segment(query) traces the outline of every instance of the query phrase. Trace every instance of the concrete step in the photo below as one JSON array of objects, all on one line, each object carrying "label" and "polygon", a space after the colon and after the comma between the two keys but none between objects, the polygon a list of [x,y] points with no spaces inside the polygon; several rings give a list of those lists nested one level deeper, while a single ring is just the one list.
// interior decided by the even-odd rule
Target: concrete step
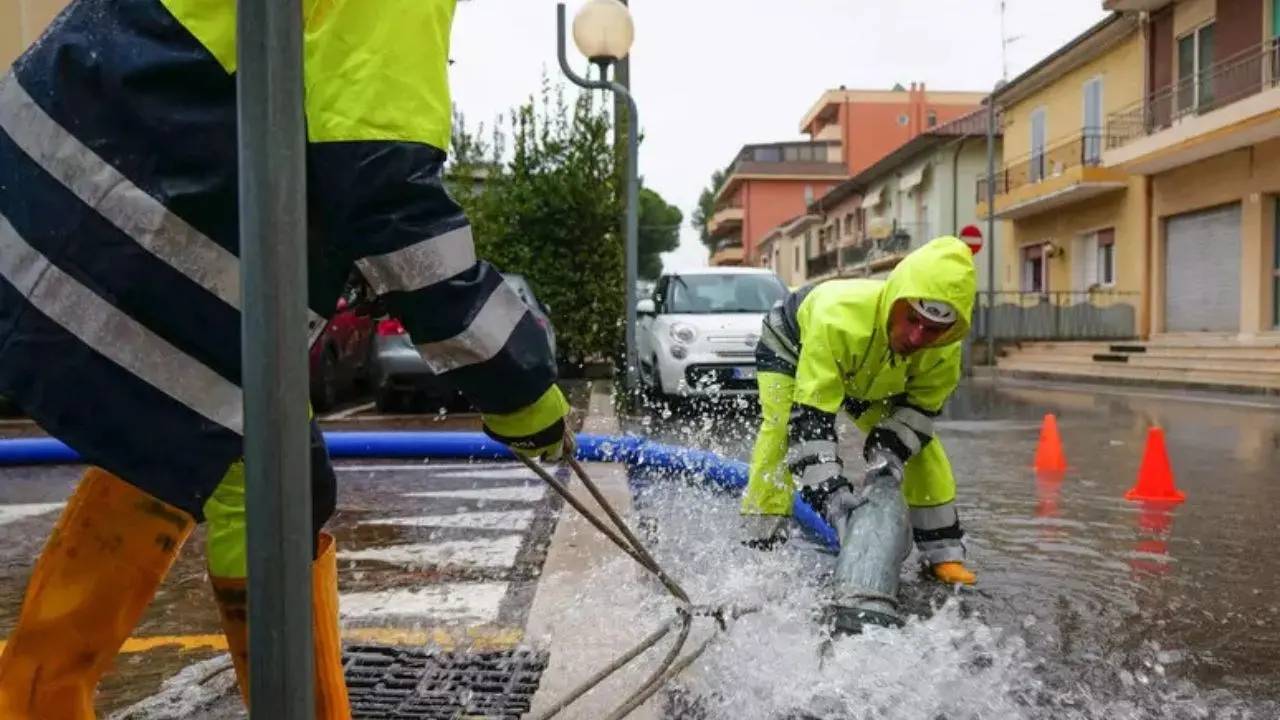
[{"label": "concrete step", "polygon": [[1117,363],[1089,363],[1016,359],[1006,358],[997,363],[997,371],[1001,374],[1023,374],[1085,381],[1089,380],[1106,379],[1140,383],[1145,382],[1166,383],[1189,386],[1246,388],[1266,390],[1280,390],[1280,373],[1180,367],[1146,367]]},{"label": "concrete step", "polygon": [[1243,339],[1234,334],[1195,334],[1167,334],[1155,335],[1143,343],[1150,347],[1173,348],[1252,348],[1257,349],[1280,348],[1280,333],[1271,333],[1253,336]]}]

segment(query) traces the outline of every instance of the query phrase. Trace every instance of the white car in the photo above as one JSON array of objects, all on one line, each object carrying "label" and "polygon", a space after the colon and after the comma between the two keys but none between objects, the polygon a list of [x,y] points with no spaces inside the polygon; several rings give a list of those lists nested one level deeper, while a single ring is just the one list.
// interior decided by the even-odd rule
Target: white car
[{"label": "white car", "polygon": [[650,394],[666,398],[706,396],[753,395],[757,393],[755,350],[765,312],[786,296],[788,289],[779,276],[767,269],[744,267],[711,267],[663,274],[657,281],[651,297],[638,301],[636,342],[642,382]]}]

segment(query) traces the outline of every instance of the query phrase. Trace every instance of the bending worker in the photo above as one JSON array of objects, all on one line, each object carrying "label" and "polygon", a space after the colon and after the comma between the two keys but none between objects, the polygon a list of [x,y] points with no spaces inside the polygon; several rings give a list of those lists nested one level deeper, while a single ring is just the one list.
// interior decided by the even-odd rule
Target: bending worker
[{"label": "bending worker", "polygon": [[[194,526],[207,520],[208,568],[242,694],[248,693],[240,285],[238,221],[235,7],[233,0],[74,0],[0,81],[0,393],[90,463],[33,569],[21,614],[0,656],[0,717],[10,720],[81,720],[93,718],[94,688],[132,632]],[[556,458],[571,445],[565,430],[566,401],[555,383],[555,366],[542,330],[526,305],[494,268],[476,258],[469,221],[441,183],[452,123],[447,61],[455,0],[308,0],[304,2],[309,230],[308,271],[313,343],[354,267],[404,326],[431,366],[482,410],[487,433],[527,455]],[[340,653],[334,540],[323,528],[335,508],[335,479],[322,439],[313,421],[314,638],[318,718],[350,718]]]},{"label": "bending worker", "polygon": [[931,424],[961,377],[961,340],[969,329],[977,279],[971,249],[957,237],[938,237],[907,255],[884,281],[865,279],[835,279],[801,288],[772,309],[766,317],[756,352],[762,421],[750,464],[748,487],[741,505],[751,546],[765,549],[786,541],[796,485],[810,505],[833,526],[844,519],[859,490],[847,477],[837,449],[836,414],[843,408],[866,435],[863,454],[869,463],[888,462],[902,479],[916,546],[935,577],[945,583],[973,583],[977,579],[963,564],[962,532],[954,505],[955,483],[950,464]]}]

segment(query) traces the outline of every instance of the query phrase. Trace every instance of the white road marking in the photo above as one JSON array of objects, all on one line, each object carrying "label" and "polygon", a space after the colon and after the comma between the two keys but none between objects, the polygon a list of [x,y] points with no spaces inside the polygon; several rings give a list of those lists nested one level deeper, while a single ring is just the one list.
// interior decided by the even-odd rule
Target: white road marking
[{"label": "white road marking", "polygon": [[506,583],[456,583],[416,588],[382,591],[345,593],[340,598],[340,617],[345,620],[401,615],[414,617],[417,621],[440,621],[479,624],[496,622],[500,606],[506,595],[508,587]]},{"label": "white road marking", "polygon": [[546,485],[535,485],[447,490],[405,493],[403,497],[422,498],[441,498],[464,499],[484,501],[501,501],[536,502],[543,498],[546,492]]},{"label": "white road marking", "polygon": [[503,479],[524,479],[537,477],[528,468],[521,466],[519,467],[492,469],[474,469],[438,470],[432,473],[434,477],[445,478]]},{"label": "white road marking", "polygon": [[351,416],[366,412],[375,408],[376,403],[369,402],[364,404],[349,408],[326,415],[318,417],[317,421],[322,422],[340,420],[350,418]]},{"label": "white road marking", "polygon": [[30,503],[0,506],[0,526],[8,524],[25,519],[39,516],[63,509],[64,503]]},{"label": "white road marking", "polygon": [[389,526],[435,528],[457,528],[491,530],[506,530],[521,531],[526,529],[532,524],[535,514],[533,510],[518,510],[506,512],[462,512],[450,514],[412,517],[382,518],[363,521],[360,525],[377,526]]},{"label": "white road marking", "polygon": [[420,567],[450,565],[477,568],[508,568],[514,565],[524,539],[523,535],[513,534],[488,539],[472,540],[457,540],[387,546],[340,552],[339,559],[346,561],[375,561],[410,567]]}]

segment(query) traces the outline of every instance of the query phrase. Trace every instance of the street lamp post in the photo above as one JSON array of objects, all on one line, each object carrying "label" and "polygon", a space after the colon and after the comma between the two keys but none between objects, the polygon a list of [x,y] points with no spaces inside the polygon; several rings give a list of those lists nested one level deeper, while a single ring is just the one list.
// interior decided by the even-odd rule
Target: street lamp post
[{"label": "street lamp post", "polygon": [[557,37],[559,65],[565,76],[577,86],[590,90],[609,90],[624,101],[629,112],[626,119],[627,135],[625,242],[625,258],[626,276],[625,365],[627,393],[634,393],[638,387],[638,366],[636,352],[636,310],[634,296],[638,278],[638,222],[639,202],[637,109],[633,96],[624,85],[608,79],[609,68],[629,54],[634,37],[634,26],[628,7],[617,0],[588,0],[576,13],[573,22],[574,42],[580,52],[600,68],[600,80],[591,80],[578,75],[569,65],[566,54],[565,3],[557,3]]},{"label": "street lamp post", "polygon": [[987,169],[986,185],[987,215],[987,243],[992,244],[987,259],[987,272],[986,282],[987,306],[984,313],[986,336],[986,361],[988,365],[995,365],[994,291],[995,277],[995,253],[996,247],[994,205],[995,195],[995,163],[996,107],[996,94],[1004,87],[1004,80],[996,82],[993,92],[987,97],[987,133],[986,137]]}]

